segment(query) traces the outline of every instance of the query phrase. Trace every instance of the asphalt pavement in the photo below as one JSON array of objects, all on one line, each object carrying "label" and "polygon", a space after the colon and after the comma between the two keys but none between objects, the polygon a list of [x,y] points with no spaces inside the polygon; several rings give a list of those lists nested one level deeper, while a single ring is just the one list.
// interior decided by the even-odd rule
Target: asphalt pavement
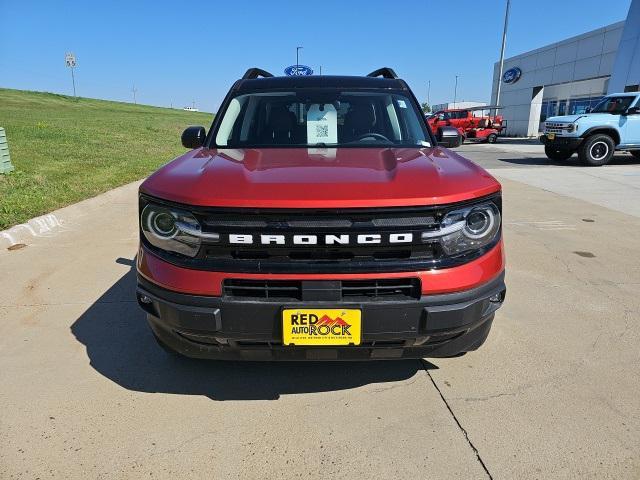
[{"label": "asphalt pavement", "polygon": [[156,346],[134,297],[137,236],[135,183],[54,213],[50,228],[30,234],[27,227],[10,233],[21,243],[0,253],[0,478],[280,478],[481,479],[548,478],[640,479],[640,255],[640,162],[621,154],[610,167],[592,168],[548,163],[536,144],[510,142],[494,145],[467,144],[456,150],[488,168],[504,185],[504,231],[507,253],[507,298],[482,349],[454,359],[358,363],[220,363],[171,358]]}]

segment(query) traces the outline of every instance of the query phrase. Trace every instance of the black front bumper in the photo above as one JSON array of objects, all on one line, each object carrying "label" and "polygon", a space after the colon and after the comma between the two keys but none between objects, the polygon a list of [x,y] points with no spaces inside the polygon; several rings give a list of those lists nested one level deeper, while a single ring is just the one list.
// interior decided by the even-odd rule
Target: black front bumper
[{"label": "black front bumper", "polygon": [[427,296],[411,301],[368,300],[356,302],[305,302],[304,307],[333,308],[360,308],[362,312],[362,345],[343,347],[299,347],[282,345],[281,311],[284,306],[300,307],[300,302],[277,300],[256,300],[189,295],[166,290],[139,276],[137,294],[139,304],[147,313],[150,326],[159,341],[169,348],[189,357],[200,358],[240,360],[353,360],[436,357],[446,357],[477,349],[486,339],[496,310],[501,306],[505,296],[504,272],[493,280],[477,288],[456,293]]},{"label": "black front bumper", "polygon": [[561,137],[557,136],[551,141],[545,133],[538,138],[545,146],[551,146],[560,149],[570,150],[573,151],[577,150],[580,145],[584,139],[580,137]]}]

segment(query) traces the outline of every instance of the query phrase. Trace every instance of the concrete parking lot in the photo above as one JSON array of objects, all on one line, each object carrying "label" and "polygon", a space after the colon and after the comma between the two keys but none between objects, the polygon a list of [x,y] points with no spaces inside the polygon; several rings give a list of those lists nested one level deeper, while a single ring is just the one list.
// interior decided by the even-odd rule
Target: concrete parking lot
[{"label": "concrete parking lot", "polygon": [[377,478],[384,479],[455,478],[474,479],[553,478],[640,479],[640,162],[621,154],[612,165],[601,168],[581,168],[575,158],[567,165],[550,164],[536,143],[509,141],[495,145],[465,144],[457,151],[489,169],[504,185],[504,230],[507,252],[507,299],[483,348],[458,358],[392,362],[275,364],[205,362],[171,358],[156,346],[134,297],[137,236],[136,183],[55,213],[59,225],[13,249],[1,248],[0,252],[0,478]]}]

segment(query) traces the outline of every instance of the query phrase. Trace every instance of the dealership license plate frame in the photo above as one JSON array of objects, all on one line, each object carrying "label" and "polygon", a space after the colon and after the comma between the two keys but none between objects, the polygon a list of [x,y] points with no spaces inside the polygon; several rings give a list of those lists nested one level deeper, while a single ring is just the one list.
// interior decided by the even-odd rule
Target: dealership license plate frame
[{"label": "dealership license plate frame", "polygon": [[[342,347],[357,346],[361,344],[362,340],[362,308],[357,306],[346,308],[322,305],[323,306],[310,306],[298,307],[286,306],[281,309],[280,317],[282,332],[282,341],[284,346],[297,347]],[[289,312],[300,313],[313,313],[317,315],[321,318],[324,314],[331,315],[333,319],[337,313],[339,317],[345,316],[346,321],[351,327],[351,336],[342,338],[333,335],[326,337],[319,337],[315,339],[305,338],[301,336],[309,337],[309,335],[294,335],[290,332],[292,318],[287,316]]]}]

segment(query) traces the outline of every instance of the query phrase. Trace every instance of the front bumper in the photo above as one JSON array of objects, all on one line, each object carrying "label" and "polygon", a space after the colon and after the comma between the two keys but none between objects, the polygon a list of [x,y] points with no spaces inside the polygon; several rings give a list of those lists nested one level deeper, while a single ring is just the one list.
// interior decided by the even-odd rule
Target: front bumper
[{"label": "front bumper", "polygon": [[575,151],[580,145],[584,139],[580,137],[571,137],[555,136],[554,139],[549,139],[546,133],[539,137],[539,139],[544,145],[556,147],[560,149],[565,149]]},{"label": "front bumper", "polygon": [[255,300],[185,294],[165,289],[139,275],[137,293],[139,304],[147,312],[149,323],[154,333],[162,343],[184,355],[197,358],[240,360],[355,360],[405,358],[446,357],[477,349],[485,340],[489,332],[495,312],[502,304],[506,291],[503,272],[492,280],[477,287],[459,292],[433,295],[424,295],[419,299],[408,301],[371,300],[355,302],[331,302],[321,301],[305,302],[304,307],[333,308],[358,308],[362,310],[362,342],[360,346],[338,347],[296,347],[282,345],[281,309],[292,306],[301,307],[300,303],[277,300]]}]

